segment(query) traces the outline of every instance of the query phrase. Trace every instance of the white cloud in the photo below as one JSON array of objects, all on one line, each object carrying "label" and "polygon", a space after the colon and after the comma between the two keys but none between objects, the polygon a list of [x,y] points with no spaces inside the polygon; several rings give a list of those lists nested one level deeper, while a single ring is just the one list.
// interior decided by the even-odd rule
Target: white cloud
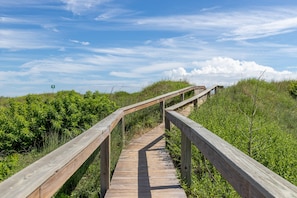
[{"label": "white cloud", "polygon": [[80,44],[84,46],[90,45],[90,43],[85,41],[71,40],[70,41],[70,42]]},{"label": "white cloud", "polygon": [[101,69],[93,65],[87,64],[86,62],[78,61],[79,60],[74,60],[70,57],[67,57],[63,59],[57,59],[37,60],[31,61],[24,64],[20,67],[23,71],[24,72],[25,70],[28,75],[34,75],[38,74],[45,75],[49,73],[70,74],[81,74],[85,72],[91,72],[98,71]]},{"label": "white cloud", "polygon": [[9,49],[13,50],[24,49],[33,49],[50,48],[57,47],[49,43],[49,41],[48,36],[41,33],[41,31],[18,30],[6,29],[0,29],[0,49]]},{"label": "white cloud", "polygon": [[110,73],[111,77],[112,76],[124,78],[138,78],[145,77],[136,73],[128,72],[119,72],[113,71],[111,72]]},{"label": "white cloud", "polygon": [[272,67],[260,65],[255,62],[251,61],[241,61],[226,57],[215,57],[209,60],[198,62],[191,62],[196,67],[188,72],[182,67],[177,68],[164,72],[164,75],[171,79],[177,80],[181,79],[185,79],[197,84],[207,85],[208,86],[216,84],[229,85],[233,84],[242,79],[251,78],[257,78],[261,77],[266,80],[269,81],[273,80],[278,81],[286,79],[297,79],[297,74],[286,70],[282,71],[278,71],[272,68]]},{"label": "white cloud", "polygon": [[1,23],[6,24],[4,23],[8,24],[7,23],[11,24],[16,23],[21,23],[28,22],[22,19],[9,17],[0,17],[0,25]]},{"label": "white cloud", "polygon": [[130,10],[119,8],[109,8],[104,10],[103,9],[102,13],[95,18],[96,21],[104,21],[121,16],[121,17],[126,16],[130,16],[135,14],[136,13]]},{"label": "white cloud", "polygon": [[65,5],[66,3],[66,9],[70,11],[74,14],[75,14],[79,15],[83,13],[107,2],[112,1],[110,0],[61,0]]},{"label": "white cloud", "polygon": [[[243,40],[267,37],[268,36],[282,34],[297,30],[297,7],[281,8],[266,7],[252,10],[231,11],[225,12],[209,12],[192,15],[178,15],[161,17],[161,16],[154,17],[140,18],[131,21],[134,25],[144,29],[146,28],[156,30],[162,30],[183,31],[204,34],[202,33],[208,34],[217,35],[218,40]],[[208,30],[215,30],[216,31],[210,31]]]}]

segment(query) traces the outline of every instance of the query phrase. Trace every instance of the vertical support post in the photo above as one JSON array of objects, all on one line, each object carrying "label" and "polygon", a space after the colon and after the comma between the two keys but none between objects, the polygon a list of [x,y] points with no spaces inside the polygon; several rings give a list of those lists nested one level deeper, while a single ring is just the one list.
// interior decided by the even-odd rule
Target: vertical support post
[{"label": "vertical support post", "polygon": [[104,197],[106,193],[110,186],[110,134],[102,143],[100,147],[100,169],[101,173],[100,173],[101,191],[101,196]]},{"label": "vertical support post", "polygon": [[185,95],[183,92],[180,96],[182,102],[183,100],[184,102]]},{"label": "vertical support post", "polygon": [[188,187],[192,186],[191,185],[191,142],[183,132],[180,133],[182,133],[181,136],[181,174],[182,178],[185,182]]},{"label": "vertical support post", "polygon": [[198,105],[198,99],[197,99],[193,101],[194,108],[197,109]]},{"label": "vertical support post", "polygon": [[122,147],[124,147],[126,143],[125,138],[126,140],[125,135],[125,120],[124,115],[121,119],[122,134]]},{"label": "vertical support post", "polygon": [[165,115],[165,130],[169,130],[169,132],[171,128],[170,127],[170,122],[166,117]]},{"label": "vertical support post", "polygon": [[[170,121],[166,116],[166,112],[164,112],[165,114],[165,119],[164,117],[165,121],[165,130],[164,134],[166,134],[166,130],[170,131],[171,130],[170,125]],[[167,138],[165,142],[165,147],[168,148],[167,142]]]},{"label": "vertical support post", "polygon": [[160,114],[161,116],[160,117],[162,121],[162,124],[165,120],[165,101],[164,100],[160,102]]}]

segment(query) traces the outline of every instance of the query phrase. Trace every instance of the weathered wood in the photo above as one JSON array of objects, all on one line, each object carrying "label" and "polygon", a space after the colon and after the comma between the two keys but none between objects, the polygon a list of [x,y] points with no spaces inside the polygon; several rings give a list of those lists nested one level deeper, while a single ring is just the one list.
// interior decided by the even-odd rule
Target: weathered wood
[{"label": "weathered wood", "polygon": [[182,133],[181,136],[181,173],[182,179],[186,182],[187,186],[191,186],[191,149],[191,142],[185,134],[186,133]]},{"label": "weathered wood", "polygon": [[165,114],[167,119],[168,119],[182,131],[201,152],[218,170],[223,176],[234,188],[242,197],[297,197],[297,187],[275,173],[242,152],[203,127],[197,123],[173,111],[166,111]]},{"label": "weathered wood", "polygon": [[165,119],[165,101],[161,101],[160,104],[160,117],[162,121],[163,123]]},{"label": "weathered wood", "polygon": [[165,130],[169,130],[170,132],[170,122],[165,116]]},{"label": "weathered wood", "polygon": [[211,87],[205,90],[190,98],[182,101],[183,102],[178,103],[167,108],[165,109],[168,110],[172,110],[170,111],[177,110],[179,108],[181,108],[190,104],[190,103],[194,103],[197,100],[204,97],[209,95],[211,91],[215,89],[218,86],[215,86]]},{"label": "weathered wood", "polygon": [[101,196],[105,197],[104,196],[109,188],[110,184],[110,135],[109,135],[100,146],[100,174],[101,192]]},{"label": "weathered wood", "polygon": [[[121,120],[122,135],[122,147],[124,147],[126,143],[126,140],[125,135],[126,137],[125,132],[126,134],[125,127],[125,116],[123,116]],[[165,118],[165,114],[164,112],[164,116]]]},{"label": "weathered wood", "polygon": [[179,197],[186,198],[186,195],[184,191],[181,187],[177,178],[176,171],[169,155],[165,148],[165,141],[163,137],[164,133],[164,124],[162,124],[134,140],[123,150],[121,154],[112,178],[110,187],[106,194],[105,198],[114,197],[128,198],[139,197],[172,197],[170,198]]},{"label": "weathered wood", "polygon": [[196,89],[202,87],[200,86],[191,86],[189,87],[175,91],[165,94],[162,95],[154,98],[143,101],[135,104],[124,107],[123,109],[125,113],[125,115],[131,113],[135,112],[139,110],[143,109],[161,102],[175,97],[184,93],[195,90]]},{"label": "weathered wood", "polygon": [[185,97],[184,93],[183,92],[180,96],[181,101],[184,101]]}]

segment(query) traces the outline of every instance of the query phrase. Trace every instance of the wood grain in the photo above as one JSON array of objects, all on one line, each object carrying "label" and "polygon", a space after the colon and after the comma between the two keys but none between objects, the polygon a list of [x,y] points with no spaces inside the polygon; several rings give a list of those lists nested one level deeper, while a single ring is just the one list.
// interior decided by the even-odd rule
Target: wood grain
[{"label": "wood grain", "polygon": [[175,169],[168,152],[165,149],[165,141],[163,137],[164,131],[164,124],[162,124],[137,139],[133,140],[122,152],[111,181],[110,187],[106,194],[106,198],[115,197],[127,198],[140,197],[186,197],[185,193],[181,187],[177,178]]}]

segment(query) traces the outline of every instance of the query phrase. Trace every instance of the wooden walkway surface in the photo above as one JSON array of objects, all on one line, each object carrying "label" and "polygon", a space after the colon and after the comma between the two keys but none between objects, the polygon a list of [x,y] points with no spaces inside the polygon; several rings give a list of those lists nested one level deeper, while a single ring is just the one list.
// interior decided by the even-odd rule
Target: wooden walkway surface
[{"label": "wooden walkway surface", "polygon": [[184,191],[180,186],[173,163],[168,152],[165,150],[164,127],[164,123],[155,128],[138,138],[133,140],[122,152],[111,181],[110,187],[105,196],[106,198],[115,197],[128,198],[137,197],[141,198],[162,197],[168,197],[172,198],[177,197],[185,198],[186,196]]}]

